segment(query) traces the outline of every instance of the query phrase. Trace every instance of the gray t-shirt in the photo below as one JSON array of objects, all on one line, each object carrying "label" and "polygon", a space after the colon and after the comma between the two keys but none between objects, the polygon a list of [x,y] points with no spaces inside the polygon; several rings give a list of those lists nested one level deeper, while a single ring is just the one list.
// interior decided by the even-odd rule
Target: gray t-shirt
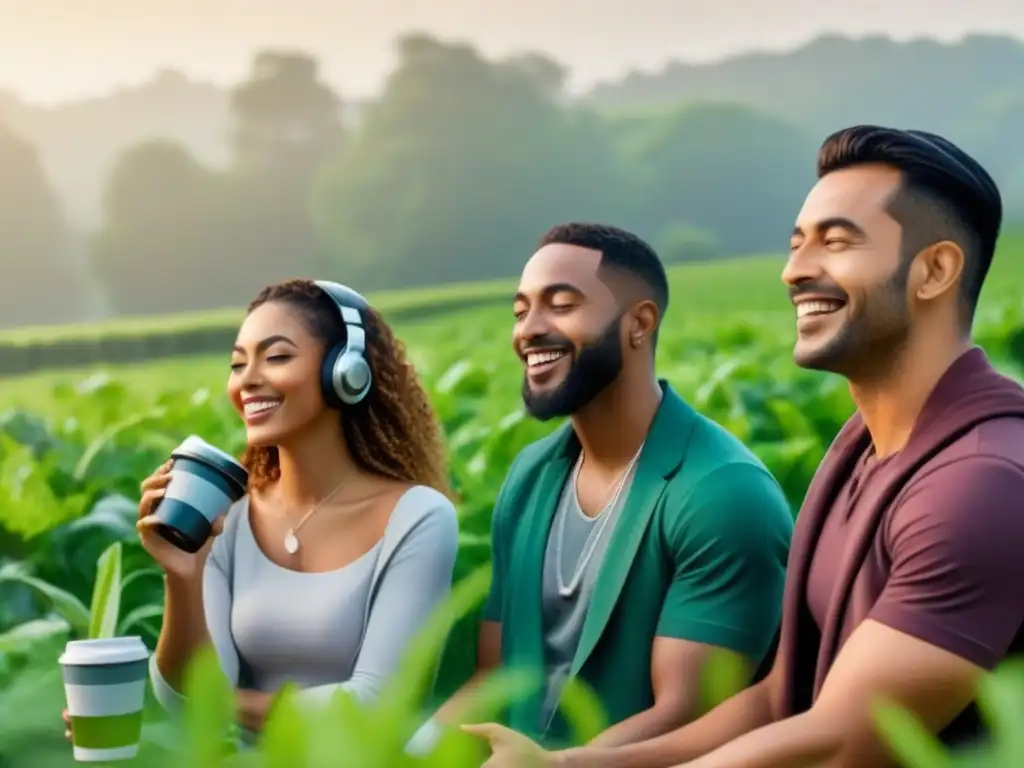
[{"label": "gray t-shirt", "polygon": [[[366,554],[340,569],[321,573],[303,573],[279,566],[264,555],[252,534],[247,497],[230,509],[223,532],[215,542],[204,571],[204,609],[208,629],[224,673],[233,686],[271,692],[290,681],[300,686],[303,699],[324,702],[340,688],[364,702],[372,701],[396,669],[410,641],[449,594],[459,538],[456,511],[448,499],[431,488],[416,485],[398,500],[381,541]],[[177,709],[183,700],[157,670],[154,654],[150,672],[155,694],[165,709]]]},{"label": "gray t-shirt", "polygon": [[[594,518],[587,517],[580,508],[571,473],[563,488],[546,545],[542,582],[542,611],[546,668],[547,690],[541,713],[542,729],[550,722],[569,674],[579,641],[594,583],[609,541],[631,487],[634,471],[632,467],[623,482],[622,489],[615,504]],[[585,568],[578,589],[569,597],[560,594],[558,573],[560,568],[562,585],[569,586],[586,551],[594,544],[593,553]],[[561,538],[561,559],[558,558]],[[587,539],[598,536],[596,542]]]}]

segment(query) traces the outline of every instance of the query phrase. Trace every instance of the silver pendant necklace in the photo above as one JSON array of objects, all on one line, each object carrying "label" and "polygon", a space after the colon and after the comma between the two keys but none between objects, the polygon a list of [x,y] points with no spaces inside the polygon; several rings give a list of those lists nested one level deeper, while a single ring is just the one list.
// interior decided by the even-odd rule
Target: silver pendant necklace
[{"label": "silver pendant necklace", "polygon": [[312,507],[296,526],[290,528],[286,534],[283,541],[285,550],[291,555],[295,554],[299,551],[300,543],[297,534],[299,530],[316,511],[336,494],[347,480],[341,483],[318,503]]},{"label": "silver pendant necklace", "polygon": [[[605,504],[599,514],[601,518],[588,537],[569,583],[564,582],[563,571],[563,550],[567,515],[568,510],[563,512],[556,537],[556,552],[555,565],[558,593],[561,598],[567,599],[573,596],[578,590],[587,567],[605,530],[613,516],[612,512],[617,504],[624,487],[626,480],[644,448],[642,443],[636,453],[619,477],[610,498]],[[578,508],[577,482],[584,458],[582,450],[570,479],[571,492]]]}]

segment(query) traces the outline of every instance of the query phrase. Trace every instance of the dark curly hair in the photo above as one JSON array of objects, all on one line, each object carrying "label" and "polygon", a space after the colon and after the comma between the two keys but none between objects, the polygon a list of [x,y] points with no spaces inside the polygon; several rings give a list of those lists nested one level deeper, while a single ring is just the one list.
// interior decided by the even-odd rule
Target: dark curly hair
[{"label": "dark curly hair", "polygon": [[[373,386],[363,402],[345,408],[342,418],[343,434],[354,460],[365,471],[405,482],[424,485],[449,495],[447,471],[441,430],[427,396],[406,353],[404,344],[398,340],[376,310],[363,311],[363,321],[366,332],[366,356],[373,374]],[[301,314],[309,330],[327,349],[345,340],[345,327],[332,300],[311,280],[294,279],[265,287],[249,306],[248,313],[268,302],[278,302],[291,306]],[[248,447],[241,460],[250,474],[250,487],[258,490],[279,478],[278,449],[271,447]]]}]

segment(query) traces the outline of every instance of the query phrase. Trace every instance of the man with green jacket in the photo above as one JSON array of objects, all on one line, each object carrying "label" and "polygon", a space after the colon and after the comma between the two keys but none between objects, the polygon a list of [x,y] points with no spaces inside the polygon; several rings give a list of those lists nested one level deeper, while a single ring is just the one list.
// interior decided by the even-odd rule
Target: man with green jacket
[{"label": "man with green jacket", "polygon": [[[792,520],[786,499],[765,466],[728,431],[697,413],[655,372],[656,335],[669,298],[665,272],[655,252],[637,236],[610,226],[566,223],[549,231],[524,269],[514,303],[513,347],[524,365],[523,398],[527,411],[541,421],[569,415],[569,420],[548,437],[525,448],[514,461],[501,490],[493,514],[493,580],[480,631],[478,678],[500,666],[543,671],[544,684],[536,694],[515,703],[507,714],[507,725],[545,744],[561,744],[570,736],[558,705],[567,680],[578,677],[597,693],[612,725],[595,741],[606,746],[636,742],[673,730],[697,715],[702,667],[714,648],[736,653],[755,667],[767,657],[778,628]],[[421,749],[438,723],[454,722],[470,682],[413,739]]]}]

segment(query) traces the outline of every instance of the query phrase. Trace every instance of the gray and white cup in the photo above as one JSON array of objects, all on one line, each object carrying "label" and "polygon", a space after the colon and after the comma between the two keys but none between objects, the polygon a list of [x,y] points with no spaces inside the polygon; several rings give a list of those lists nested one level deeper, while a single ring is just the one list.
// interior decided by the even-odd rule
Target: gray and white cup
[{"label": "gray and white cup", "polygon": [[71,641],[60,658],[68,713],[70,718],[74,759],[80,762],[108,762],[132,759],[137,755],[140,742],[147,681],[149,652],[139,636]]},{"label": "gray and white cup", "polygon": [[160,524],[157,529],[161,536],[186,552],[194,553],[201,549],[210,536],[213,523],[247,492],[248,471],[230,455],[195,436],[190,436],[172,452],[171,478],[163,497],[156,506],[154,513]]}]

